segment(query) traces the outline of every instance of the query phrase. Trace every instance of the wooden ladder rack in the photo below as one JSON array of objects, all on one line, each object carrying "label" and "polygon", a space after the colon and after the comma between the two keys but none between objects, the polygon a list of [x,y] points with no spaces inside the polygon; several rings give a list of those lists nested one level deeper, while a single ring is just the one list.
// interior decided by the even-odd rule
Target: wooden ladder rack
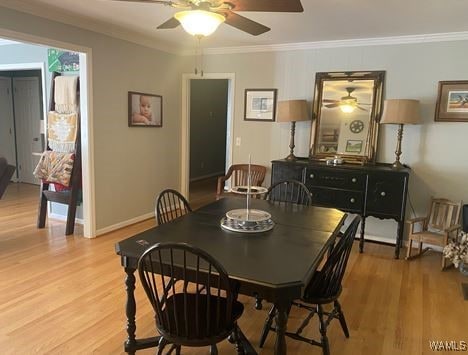
[{"label": "wooden ladder rack", "polygon": [[[44,228],[46,222],[48,201],[68,205],[65,235],[71,235],[74,231],[76,211],[82,183],[81,150],[80,117],[78,114],[77,123],[77,136],[75,144],[75,154],[72,172],[70,182],[70,189],[65,191],[53,191],[49,190],[50,183],[41,182],[40,192],[39,211],[37,222],[37,228]],[[61,74],[53,71],[52,75],[51,92],[49,107],[49,111],[55,111],[55,100],[54,96],[55,88],[55,78]],[[78,83],[77,96],[79,93],[79,81]],[[47,144],[47,150],[50,150],[49,146]]]}]

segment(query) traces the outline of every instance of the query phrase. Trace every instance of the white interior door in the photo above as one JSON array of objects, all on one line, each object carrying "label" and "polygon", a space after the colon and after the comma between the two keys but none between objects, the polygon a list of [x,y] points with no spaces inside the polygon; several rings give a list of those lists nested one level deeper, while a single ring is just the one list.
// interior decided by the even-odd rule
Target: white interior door
[{"label": "white interior door", "polygon": [[[3,155],[11,165],[16,165],[14,127],[13,106],[13,102],[11,90],[11,78],[7,77],[0,77],[0,155]],[[15,181],[16,174],[13,178]]]},{"label": "white interior door", "polygon": [[36,165],[43,150],[41,141],[40,130],[40,126],[42,118],[41,103],[41,97],[39,87],[40,83],[37,77],[19,77],[13,79],[14,105],[14,109],[16,128],[16,135],[19,181],[34,184],[39,184],[39,180],[33,176],[33,172]]}]

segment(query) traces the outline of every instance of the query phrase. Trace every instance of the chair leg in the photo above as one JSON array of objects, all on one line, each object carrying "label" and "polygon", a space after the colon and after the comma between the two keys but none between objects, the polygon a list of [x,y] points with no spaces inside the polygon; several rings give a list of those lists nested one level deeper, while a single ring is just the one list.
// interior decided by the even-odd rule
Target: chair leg
[{"label": "chair leg", "polygon": [[349,332],[344,315],[343,311],[342,311],[340,303],[339,303],[337,299],[334,303],[335,309],[337,310],[338,314],[338,316],[341,326],[346,337],[347,338],[349,338]]},{"label": "chair leg", "polygon": [[446,268],[447,264],[447,261],[443,254],[442,255],[442,266],[441,271],[442,271]]},{"label": "chair leg", "polygon": [[419,242],[419,254],[422,254],[423,252],[423,242]]},{"label": "chair leg", "polygon": [[276,313],[276,307],[273,305],[269,312],[268,316],[265,322],[262,333],[260,338],[260,342],[259,347],[262,348],[266,340],[268,334],[272,326],[272,323]]},{"label": "chair leg", "polygon": [[158,345],[158,350],[157,355],[162,355],[163,353],[163,351],[165,347],[168,343],[167,339],[166,341],[163,337],[161,337]]},{"label": "chair leg", "polygon": [[326,323],[324,319],[324,316],[323,309],[322,305],[317,305],[317,312],[319,319],[319,329],[321,336],[321,342],[323,353],[324,355],[328,355],[330,354],[329,343],[326,333]]},{"label": "chair leg", "polygon": [[408,241],[407,253],[406,258],[408,261],[411,257],[412,245],[412,241],[411,237]]},{"label": "chair leg", "polygon": [[215,345],[211,345],[210,348],[210,355],[218,355],[218,353],[217,346]]},{"label": "chair leg", "polygon": [[176,355],[180,355],[181,353],[181,346],[180,345],[176,347]]}]

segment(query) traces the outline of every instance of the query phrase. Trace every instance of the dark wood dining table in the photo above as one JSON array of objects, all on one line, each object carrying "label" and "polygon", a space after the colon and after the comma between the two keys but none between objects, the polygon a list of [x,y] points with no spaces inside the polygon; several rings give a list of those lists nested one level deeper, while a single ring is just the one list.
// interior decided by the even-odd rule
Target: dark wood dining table
[{"label": "dark wood dining table", "polygon": [[135,284],[135,274],[139,258],[148,247],[160,242],[183,242],[191,244],[208,252],[223,265],[231,278],[238,281],[240,286],[239,294],[260,298],[275,304],[278,311],[275,319],[276,329],[275,354],[286,354],[285,332],[287,324],[288,310],[292,301],[301,297],[305,286],[312,277],[324,255],[333,242],[344,222],[347,214],[335,209],[272,202],[256,199],[251,200],[251,208],[263,210],[270,213],[275,224],[272,230],[261,233],[242,233],[227,231],[221,228],[220,221],[227,212],[234,209],[245,208],[245,199],[237,198],[224,198],[166,224],[153,228],[121,241],[115,245],[116,252],[121,258],[121,264],[124,268],[126,275],[125,283],[127,295],[126,312],[128,337],[124,344],[125,351],[130,354],[134,354],[136,350],[156,346],[159,338],[135,339],[136,327],[135,321],[136,307],[134,294]]}]

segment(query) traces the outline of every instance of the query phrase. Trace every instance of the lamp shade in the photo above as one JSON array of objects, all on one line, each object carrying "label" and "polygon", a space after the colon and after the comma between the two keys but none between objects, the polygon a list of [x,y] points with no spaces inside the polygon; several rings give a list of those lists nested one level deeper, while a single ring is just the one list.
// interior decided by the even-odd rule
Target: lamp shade
[{"label": "lamp shade", "polygon": [[392,99],[384,101],[384,105],[383,114],[380,123],[385,124],[418,124],[421,120],[419,106],[419,101],[410,99]]},{"label": "lamp shade", "polygon": [[280,101],[278,104],[277,122],[287,122],[306,121],[310,119],[308,112],[307,101],[305,100],[291,100],[287,101]]},{"label": "lamp shade", "polygon": [[191,10],[185,11],[177,12],[174,16],[181,24],[185,31],[194,36],[208,36],[214,32],[220,24],[225,21],[225,17],[220,14],[208,11],[200,10]]}]

